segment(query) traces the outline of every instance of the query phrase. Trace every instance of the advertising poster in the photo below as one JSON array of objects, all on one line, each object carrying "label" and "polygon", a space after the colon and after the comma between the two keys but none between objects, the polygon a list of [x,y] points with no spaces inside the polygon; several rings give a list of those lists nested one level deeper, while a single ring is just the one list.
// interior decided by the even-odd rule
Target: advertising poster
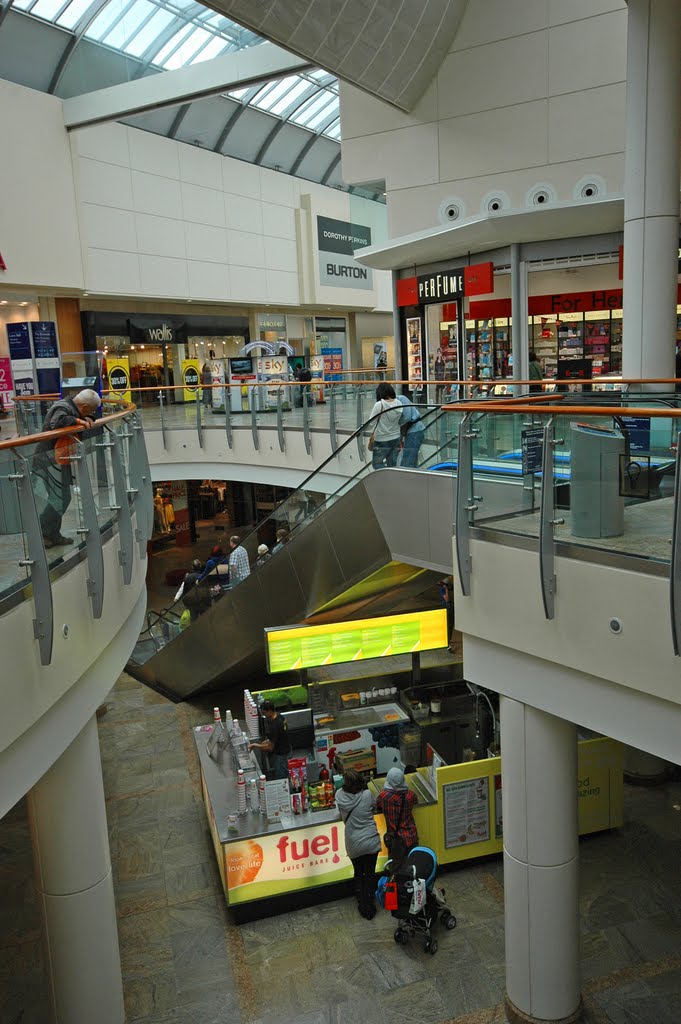
[{"label": "advertising poster", "polygon": [[0,400],[5,410],[11,410],[14,406],[14,392],[11,365],[11,361],[7,356],[0,358]]},{"label": "advertising poster", "polygon": [[200,379],[200,363],[198,359],[182,359],[181,366],[183,389],[181,393],[183,402],[195,402]]},{"label": "advertising poster", "polygon": [[225,384],[226,378],[225,361],[220,359],[213,359],[210,364],[211,368],[211,379],[214,386],[212,390],[212,400],[211,404],[214,409],[223,410],[225,405]]},{"label": "advertising poster", "polygon": [[172,481],[165,490],[169,490],[175,518],[175,542],[178,547],[189,546],[191,542],[187,488],[186,481]]},{"label": "advertising poster", "polygon": [[311,354],[309,363],[312,379],[312,392],[315,402],[319,403],[324,401],[324,389],[323,385],[324,377],[324,358],[322,354]]},{"label": "advertising poster", "polygon": [[34,395],[37,391],[30,332],[28,323],[10,323],[6,325],[15,395],[19,397]]},{"label": "advertising poster", "polygon": [[56,323],[39,321],[28,324],[31,330],[36,372],[38,394],[59,394],[61,385],[60,363],[56,327]]},{"label": "advertising poster", "polygon": [[250,411],[249,391],[251,385],[257,382],[257,375],[254,371],[253,358],[249,356],[229,358],[229,362],[230,398],[231,411],[235,413]]},{"label": "advertising poster", "polygon": [[[352,864],[346,854],[342,821],[311,826],[293,831],[261,836],[255,839],[227,843],[223,846],[229,905],[234,905],[303,888],[334,883],[353,876]],[[387,858],[387,851],[383,845],[378,855],[377,870],[381,871]],[[377,814],[375,818],[380,837],[386,832],[385,818]]]},{"label": "advertising poster", "polygon": [[343,352],[342,348],[337,348],[323,347],[321,351],[324,364],[324,377],[328,380],[338,380],[342,379],[343,362]]},{"label": "advertising poster", "polygon": [[387,369],[387,346],[385,342],[380,342],[378,343],[374,343],[373,350],[374,362],[373,364],[375,369],[379,371]]},{"label": "advertising poster", "polygon": [[327,287],[373,290],[373,271],[361,265],[354,257],[354,251],[371,245],[371,231],[369,227],[324,217],[317,216],[317,236],[319,256],[319,275],[320,285]]},{"label": "advertising poster", "polygon": [[109,388],[116,398],[126,402],[131,402],[129,356],[115,356],[108,359],[107,363],[108,367],[108,374]]},{"label": "advertising poster", "polygon": [[422,612],[400,614],[319,625],[265,630],[268,671],[273,673],[326,665],[346,663],[446,647],[448,642],[446,612],[444,608]]},{"label": "advertising poster", "polygon": [[486,777],[451,783],[443,786],[445,848],[449,849],[490,840],[489,803],[489,781]]},{"label": "advertising poster", "polygon": [[[289,374],[288,357],[283,355],[267,355],[257,359],[258,380],[271,386],[261,389],[265,393],[260,395],[260,402],[262,407],[276,410],[280,388],[276,384],[289,381]],[[283,398],[285,406],[289,401],[288,389],[285,389]]]},{"label": "advertising poster", "polygon": [[419,393],[424,389],[421,382],[423,378],[422,351],[422,322],[420,317],[406,318],[407,346],[407,358],[408,380],[414,382],[411,389],[415,393]]}]

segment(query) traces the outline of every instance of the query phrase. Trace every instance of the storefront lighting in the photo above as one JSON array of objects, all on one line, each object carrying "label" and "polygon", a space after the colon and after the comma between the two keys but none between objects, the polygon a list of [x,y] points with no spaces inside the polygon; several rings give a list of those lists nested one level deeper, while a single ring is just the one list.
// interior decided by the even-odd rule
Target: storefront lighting
[{"label": "storefront lighting", "polygon": [[144,344],[141,344],[140,347],[141,350],[144,350],[145,347]]},{"label": "storefront lighting", "polygon": [[28,301],[23,301],[18,304],[23,307],[24,307],[28,305],[29,304]]}]

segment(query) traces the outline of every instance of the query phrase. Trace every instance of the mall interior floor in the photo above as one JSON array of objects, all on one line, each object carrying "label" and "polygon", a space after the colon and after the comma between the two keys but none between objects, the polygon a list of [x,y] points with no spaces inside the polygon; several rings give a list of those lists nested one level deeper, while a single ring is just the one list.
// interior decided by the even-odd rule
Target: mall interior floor
[{"label": "mall interior floor", "polygon": [[[119,924],[127,1020],[139,1024],[343,1024],[352,1019],[360,1024],[504,1024],[503,999],[504,971],[503,876],[501,856],[467,863],[439,874],[459,922],[455,931],[439,933],[439,953],[427,955],[420,944],[395,945],[391,916],[381,911],[371,923],[360,918],[351,897],[236,927],[225,905],[201,799],[192,726],[205,720],[205,706],[175,705],[123,674],[113,690],[99,728]],[[580,904],[583,989],[589,1024],[677,1024],[681,1017],[681,784],[678,779],[654,788],[625,786],[625,824],[621,829],[588,837],[581,841]],[[48,1024],[46,981],[24,800],[0,823],[0,1021],[4,1024]]]}]

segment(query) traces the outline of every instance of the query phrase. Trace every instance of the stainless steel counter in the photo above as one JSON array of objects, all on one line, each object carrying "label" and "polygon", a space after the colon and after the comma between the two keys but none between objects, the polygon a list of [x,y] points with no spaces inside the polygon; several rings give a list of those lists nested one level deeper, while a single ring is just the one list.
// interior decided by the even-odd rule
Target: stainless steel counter
[{"label": "stainless steel counter", "polygon": [[[314,724],[315,732],[319,734],[325,734],[353,729],[369,728],[396,724],[409,721],[409,716],[398,703],[385,703],[374,705],[366,705],[351,709],[325,713],[320,712],[314,714]],[[333,717],[331,722],[319,724],[325,717]]]},{"label": "stainless steel counter", "polygon": [[[290,831],[316,824],[323,824],[341,820],[336,808],[325,811],[306,812],[301,814],[291,814],[277,823],[269,823],[263,814],[249,810],[241,816],[237,813],[236,774],[231,746],[227,745],[224,749],[220,749],[216,761],[210,757],[206,749],[206,741],[210,734],[200,726],[192,730],[220,841],[227,843],[285,831]],[[237,814],[238,831],[228,831],[227,819],[229,814]],[[252,754],[253,767],[246,776],[261,773]]]}]

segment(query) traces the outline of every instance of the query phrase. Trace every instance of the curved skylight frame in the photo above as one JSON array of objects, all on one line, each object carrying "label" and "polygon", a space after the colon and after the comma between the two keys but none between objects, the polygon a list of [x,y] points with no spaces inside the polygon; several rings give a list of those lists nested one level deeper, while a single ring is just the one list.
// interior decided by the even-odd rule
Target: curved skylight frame
[{"label": "curved skylight frame", "polygon": [[[13,9],[61,28],[73,36],[54,74],[49,90],[54,93],[79,41],[86,40],[107,47],[141,62],[146,69],[171,70],[264,43],[262,38],[195,0],[13,0]],[[224,94],[244,106],[249,105],[274,117],[336,142],[340,142],[340,122],[337,78],[322,69],[304,74],[291,75],[249,88]]]}]

